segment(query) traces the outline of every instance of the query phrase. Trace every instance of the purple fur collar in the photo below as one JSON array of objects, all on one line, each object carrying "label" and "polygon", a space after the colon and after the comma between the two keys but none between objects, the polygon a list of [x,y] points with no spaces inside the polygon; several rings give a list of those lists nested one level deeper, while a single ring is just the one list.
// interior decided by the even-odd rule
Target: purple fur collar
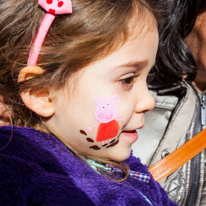
[{"label": "purple fur collar", "polygon": [[[55,205],[59,206],[74,205],[105,205],[103,206],[111,205],[124,206],[132,205],[145,206],[150,205],[141,194],[145,195],[153,205],[160,206],[177,205],[169,200],[167,194],[153,178],[147,183],[128,177],[124,182],[115,182],[99,174],[75,156],[60,140],[55,137],[34,129],[26,128],[13,127],[13,134],[11,137],[12,127],[10,126],[0,127],[0,148],[6,147],[0,151],[0,201],[2,201],[2,205]],[[131,155],[126,161],[131,170],[149,174],[147,167],[141,164],[140,160]]]}]

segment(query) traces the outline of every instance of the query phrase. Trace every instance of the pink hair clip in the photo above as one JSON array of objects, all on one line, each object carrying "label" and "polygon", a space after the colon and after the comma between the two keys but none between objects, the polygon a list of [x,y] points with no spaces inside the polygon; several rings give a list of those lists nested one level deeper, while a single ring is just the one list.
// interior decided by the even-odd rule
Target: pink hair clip
[{"label": "pink hair clip", "polygon": [[71,0],[39,0],[38,3],[43,9],[47,12],[43,18],[33,44],[30,51],[27,63],[27,66],[31,66],[36,65],[41,48],[42,45],[48,31],[56,15],[67,14],[73,13],[72,12],[72,5]]}]

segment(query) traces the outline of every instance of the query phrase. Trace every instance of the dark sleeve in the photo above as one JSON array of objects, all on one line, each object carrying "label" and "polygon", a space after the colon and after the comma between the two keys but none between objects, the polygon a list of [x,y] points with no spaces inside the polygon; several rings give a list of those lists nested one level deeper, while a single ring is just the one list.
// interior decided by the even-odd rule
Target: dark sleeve
[{"label": "dark sleeve", "polygon": [[1,205],[8,206],[28,206],[26,205],[35,206],[37,205],[42,206],[64,206],[69,205],[74,206],[79,205],[90,206],[94,205],[90,199],[84,192],[77,188],[71,179],[67,176],[54,173],[49,173],[45,171],[37,165],[29,163],[25,161],[14,158],[9,156],[1,155],[0,158],[0,199]]}]

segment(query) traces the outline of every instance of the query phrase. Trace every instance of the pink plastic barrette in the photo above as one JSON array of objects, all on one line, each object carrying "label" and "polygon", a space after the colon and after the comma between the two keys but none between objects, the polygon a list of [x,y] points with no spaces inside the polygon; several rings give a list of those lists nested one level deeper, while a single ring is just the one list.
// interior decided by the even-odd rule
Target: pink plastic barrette
[{"label": "pink plastic barrette", "polygon": [[43,9],[47,12],[43,18],[41,23],[39,29],[32,46],[30,51],[27,63],[27,66],[31,66],[36,65],[41,48],[42,45],[48,31],[56,15],[67,14],[73,13],[72,12],[72,5],[71,0],[39,0],[38,3]]}]

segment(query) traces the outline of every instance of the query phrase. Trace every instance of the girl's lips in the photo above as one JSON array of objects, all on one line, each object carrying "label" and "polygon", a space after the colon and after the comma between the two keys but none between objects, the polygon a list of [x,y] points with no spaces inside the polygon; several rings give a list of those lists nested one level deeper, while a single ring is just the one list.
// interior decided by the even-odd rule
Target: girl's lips
[{"label": "girl's lips", "polygon": [[135,142],[138,138],[138,135],[136,131],[137,130],[132,130],[134,131],[123,131],[122,134],[128,137],[133,139]]}]

